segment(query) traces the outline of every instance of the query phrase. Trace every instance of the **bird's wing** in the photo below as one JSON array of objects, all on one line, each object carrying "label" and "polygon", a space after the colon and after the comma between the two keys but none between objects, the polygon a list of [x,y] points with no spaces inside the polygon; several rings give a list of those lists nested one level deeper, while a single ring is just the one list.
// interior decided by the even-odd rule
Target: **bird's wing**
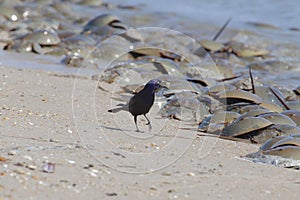
[{"label": "bird's wing", "polygon": [[136,94],[135,96],[134,96],[130,99],[128,104],[129,106],[129,111],[132,107],[133,108],[137,101],[136,102],[137,96]]}]

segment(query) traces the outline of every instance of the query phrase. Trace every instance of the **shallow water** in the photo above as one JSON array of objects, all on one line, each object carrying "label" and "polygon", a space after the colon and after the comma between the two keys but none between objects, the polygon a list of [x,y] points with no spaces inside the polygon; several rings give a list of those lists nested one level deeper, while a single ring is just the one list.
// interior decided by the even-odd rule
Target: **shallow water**
[{"label": "shallow water", "polygon": [[[232,20],[229,27],[231,28],[251,30],[265,35],[270,38],[287,41],[292,41],[300,43],[299,32],[288,30],[291,28],[300,28],[300,18],[297,17],[300,12],[299,2],[291,0],[284,1],[272,0],[262,1],[258,0],[254,0],[250,2],[230,0],[229,1],[219,0],[214,1],[204,0],[199,1],[195,0],[176,1],[176,3],[170,0],[164,1],[155,0],[151,1],[143,0],[134,0],[127,3],[119,0],[112,0],[113,3],[124,5],[136,5],[145,13],[159,14],[164,16],[159,23],[165,27],[171,27],[188,31],[194,27],[194,31],[202,32],[196,27],[200,26],[203,28],[200,24],[205,24],[209,26],[220,26],[223,22],[231,16]],[[252,25],[248,22],[256,22],[265,23],[277,27],[278,31],[271,28],[259,28]],[[148,24],[152,26],[156,24]]]},{"label": "shallow water", "polygon": [[[291,88],[299,87],[300,55],[300,31],[293,31],[289,28],[300,28],[300,18],[296,16],[300,13],[300,7],[298,2],[293,0],[283,1],[277,1],[268,0],[264,1],[254,0],[250,2],[229,0],[229,1],[220,0],[212,1],[205,0],[197,1],[198,0],[172,1],[163,1],[155,0],[151,1],[141,0],[135,0],[126,2],[119,0],[113,0],[108,2],[113,5],[113,9],[105,9],[97,7],[90,7],[77,4],[70,4],[75,13],[82,17],[91,18],[104,13],[112,13],[118,15],[127,24],[135,28],[146,27],[159,27],[168,28],[185,33],[198,40],[203,39],[212,39],[214,35],[226,20],[231,16],[232,19],[227,29],[222,34],[218,40],[224,42],[229,40],[236,35],[237,31],[247,30],[261,38],[271,52],[272,56],[278,60],[287,62],[295,67],[291,70],[282,71],[279,73],[274,73],[262,72],[254,73],[260,78],[260,74],[270,82],[275,79],[279,85],[284,85]],[[32,54],[18,54],[7,52],[1,52],[2,61],[2,65],[13,66],[20,68],[35,68],[54,71],[64,73],[77,73],[78,69],[64,66],[61,62],[61,57],[48,56]],[[117,8],[117,5],[134,6],[134,10]],[[257,25],[252,23],[264,23]],[[85,72],[90,75],[93,72]],[[78,27],[79,31],[82,28]]]}]

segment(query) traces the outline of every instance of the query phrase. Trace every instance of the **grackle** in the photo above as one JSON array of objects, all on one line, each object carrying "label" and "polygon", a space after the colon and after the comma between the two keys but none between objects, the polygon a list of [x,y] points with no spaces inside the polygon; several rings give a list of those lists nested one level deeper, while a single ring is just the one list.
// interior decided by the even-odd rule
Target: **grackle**
[{"label": "grackle", "polygon": [[160,80],[155,79],[151,80],[145,85],[143,89],[136,94],[129,100],[128,104],[118,104],[123,107],[119,107],[114,109],[107,110],[110,112],[114,113],[123,110],[127,110],[133,115],[135,124],[136,126],[136,131],[139,132],[139,129],[137,123],[137,116],[140,115],[144,115],[147,121],[147,126],[148,124],[150,129],[151,129],[151,125],[150,121],[146,115],[148,113],[154,102],[155,96],[155,92],[158,88],[162,87],[160,84]]}]

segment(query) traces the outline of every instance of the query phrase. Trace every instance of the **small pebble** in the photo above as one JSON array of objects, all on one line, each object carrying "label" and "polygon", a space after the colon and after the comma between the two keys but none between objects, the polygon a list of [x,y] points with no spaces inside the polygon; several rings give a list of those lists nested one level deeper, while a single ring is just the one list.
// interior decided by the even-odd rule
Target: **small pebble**
[{"label": "small pebble", "polygon": [[35,170],[37,167],[38,166],[32,165],[27,165],[26,167],[31,170]]},{"label": "small pebble", "polygon": [[86,165],[82,168],[87,169],[91,168],[95,165],[92,164],[88,164]]},{"label": "small pebble", "polygon": [[94,177],[98,177],[96,176],[98,175],[93,172],[89,172],[90,175]]},{"label": "small pebble", "polygon": [[171,176],[172,174],[168,172],[162,172],[161,175],[166,176]]},{"label": "small pebble", "polygon": [[55,143],[60,142],[60,140],[52,139],[48,140],[51,142],[57,142]]},{"label": "small pebble", "polygon": [[30,160],[32,160],[32,157],[31,157],[27,155],[23,156],[23,158]]},{"label": "small pebble", "polygon": [[188,172],[187,175],[190,176],[195,176],[195,173],[191,172]]},{"label": "small pebble", "polygon": [[155,186],[151,186],[150,189],[151,190],[157,191],[157,188]]},{"label": "small pebble", "polygon": [[43,172],[50,173],[54,173],[55,169],[55,164],[54,163],[46,162],[48,163],[44,163],[42,168],[43,170]]},{"label": "small pebble", "polygon": [[107,196],[117,196],[117,193],[113,192],[114,193],[106,193]]},{"label": "small pebble", "polygon": [[100,172],[96,169],[92,169],[90,170],[94,173],[98,173]]},{"label": "small pebble", "polygon": [[72,160],[66,160],[67,162],[71,164],[75,164],[76,162]]},{"label": "small pebble", "polygon": [[10,160],[1,156],[0,157],[0,162],[6,162]]},{"label": "small pebble", "polygon": [[15,173],[20,174],[25,174],[25,171],[24,171],[20,169],[17,169],[13,170]]}]

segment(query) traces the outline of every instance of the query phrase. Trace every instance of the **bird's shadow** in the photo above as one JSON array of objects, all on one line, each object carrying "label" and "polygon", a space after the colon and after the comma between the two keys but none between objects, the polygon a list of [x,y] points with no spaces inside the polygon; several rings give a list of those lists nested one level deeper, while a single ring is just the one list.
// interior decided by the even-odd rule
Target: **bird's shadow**
[{"label": "bird's shadow", "polygon": [[126,134],[128,136],[139,139],[146,140],[151,138],[157,136],[157,135],[150,132],[150,131],[148,132],[139,130],[139,131],[134,130],[122,129],[113,127],[105,126],[102,125],[100,126],[99,127],[115,131],[119,131]]},{"label": "bird's shadow", "polygon": [[125,131],[139,133],[145,133],[145,131],[138,131],[134,130],[122,129],[113,127],[105,126],[102,125],[100,126],[99,127],[111,130],[124,132]]},{"label": "bird's shadow", "polygon": [[[111,130],[124,132],[125,131],[133,132],[138,133],[145,133],[145,131],[140,131],[138,132],[134,130],[123,129],[117,128],[106,126],[101,125],[100,127],[99,125],[99,127]],[[163,135],[155,134],[151,134],[151,136],[155,136],[166,137],[175,137],[173,136]],[[194,139],[192,138],[182,136],[179,136],[179,138],[188,139]],[[150,139],[148,138],[141,138],[144,139]],[[176,137],[178,137],[177,135]]]},{"label": "bird's shadow", "polygon": [[131,131],[133,130],[129,130],[112,127],[106,126],[101,125],[100,127],[99,125],[99,127],[111,130],[118,131]]}]

